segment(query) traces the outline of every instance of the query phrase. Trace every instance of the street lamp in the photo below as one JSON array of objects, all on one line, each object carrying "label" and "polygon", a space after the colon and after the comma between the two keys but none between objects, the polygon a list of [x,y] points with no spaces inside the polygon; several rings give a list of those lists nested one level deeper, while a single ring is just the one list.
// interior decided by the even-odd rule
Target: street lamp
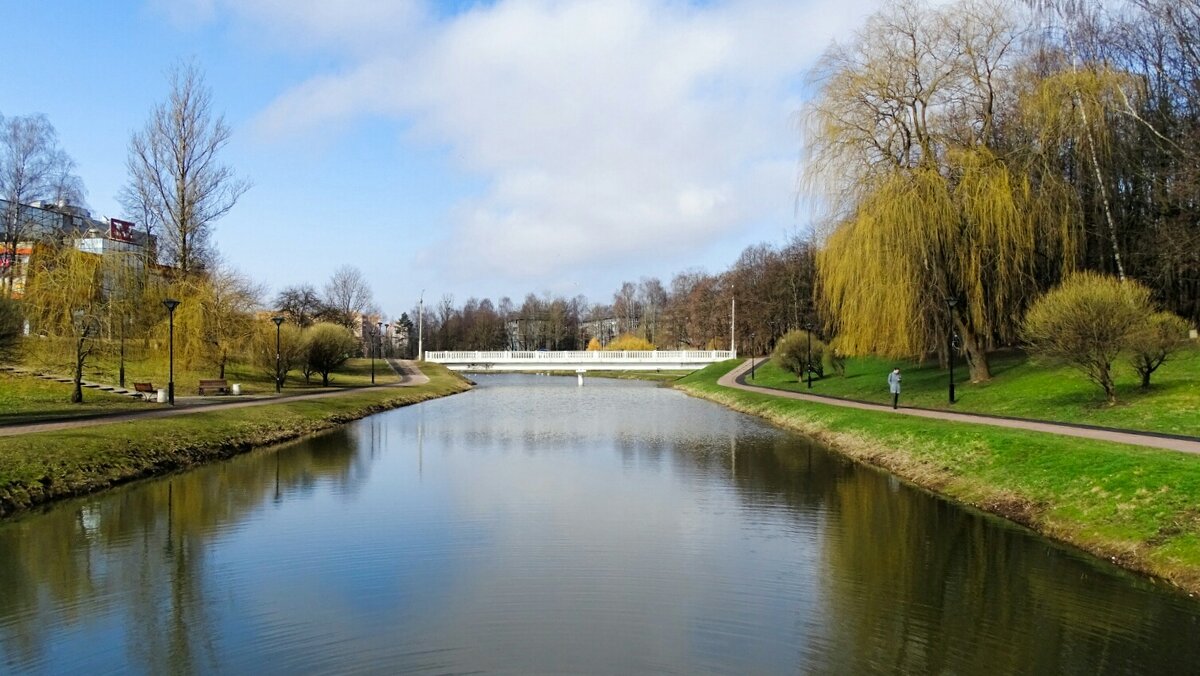
[{"label": "street lamp", "polygon": [[949,381],[948,385],[949,403],[954,405],[955,401],[955,383],[954,378],[955,354],[957,339],[956,333],[954,329],[954,311],[957,304],[957,300],[952,298],[947,301],[950,317],[949,340]]},{"label": "street lamp", "polygon": [[378,340],[379,332],[382,326],[382,322],[376,322],[376,330],[374,338],[371,342],[371,383],[375,385],[375,361],[376,345]]},{"label": "street lamp", "polygon": [[280,394],[282,385],[281,366],[281,356],[280,329],[281,325],[286,319],[282,316],[274,316],[272,319],[276,326],[276,365],[275,378],[276,392]]},{"label": "street lamp", "polygon": [[756,365],[755,360],[755,343],[756,333],[752,331],[750,335],[751,343],[751,347],[750,351],[751,355],[751,360],[750,377],[753,381],[755,372]]},{"label": "street lamp", "polygon": [[173,314],[175,310],[180,303],[178,300],[167,298],[162,301],[169,314],[169,370],[168,393],[168,403],[173,406],[175,402],[174,395],[173,364]]},{"label": "street lamp", "polygon": [[382,341],[386,338],[390,323],[384,323],[382,332],[380,338],[380,357],[386,360],[388,357],[388,350],[384,348],[389,346],[391,341],[385,343]]},{"label": "street lamp", "polygon": [[812,332],[813,326],[811,322],[806,322],[805,326],[807,338],[807,355],[806,360],[807,382],[807,388],[812,389],[812,373],[813,369],[811,357],[812,355],[811,346]]}]

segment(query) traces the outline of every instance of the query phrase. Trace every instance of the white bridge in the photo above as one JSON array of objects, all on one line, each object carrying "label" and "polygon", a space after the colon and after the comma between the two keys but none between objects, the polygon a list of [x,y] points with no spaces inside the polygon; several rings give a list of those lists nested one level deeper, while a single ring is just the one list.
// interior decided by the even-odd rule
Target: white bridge
[{"label": "white bridge", "polygon": [[593,350],[589,351],[459,351],[427,352],[424,360],[445,365],[449,369],[459,371],[568,371],[695,370],[711,364],[736,357],[736,351],[723,350],[701,351],[615,351]]}]

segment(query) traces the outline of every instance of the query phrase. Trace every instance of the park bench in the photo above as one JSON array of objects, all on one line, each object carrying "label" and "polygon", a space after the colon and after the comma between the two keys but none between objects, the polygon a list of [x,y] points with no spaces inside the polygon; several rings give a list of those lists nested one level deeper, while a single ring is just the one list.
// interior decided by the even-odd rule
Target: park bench
[{"label": "park bench", "polygon": [[201,379],[199,382],[199,395],[212,394],[228,394],[228,385],[226,379]]},{"label": "park bench", "polygon": [[133,384],[135,392],[141,394],[143,399],[148,400],[152,400],[157,391],[150,382],[135,382]]}]

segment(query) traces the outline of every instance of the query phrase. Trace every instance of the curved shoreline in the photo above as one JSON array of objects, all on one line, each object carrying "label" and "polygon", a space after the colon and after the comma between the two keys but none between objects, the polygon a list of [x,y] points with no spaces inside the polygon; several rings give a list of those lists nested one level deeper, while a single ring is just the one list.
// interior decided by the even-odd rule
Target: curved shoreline
[{"label": "curved shoreline", "polygon": [[470,383],[456,374],[437,368],[427,383],[406,387],[382,387],[340,392],[335,396],[290,398],[253,406],[225,407],[162,418],[151,418],[0,437],[0,518],[8,518],[57,501],[93,493],[141,479],[166,474],[323,431],[385,411],[469,390]]},{"label": "curved shoreline", "polygon": [[[1139,538],[1112,527],[1106,515],[1124,510],[1117,497],[1093,490],[1092,509],[1081,509],[1079,504],[1025,489],[1010,467],[987,462],[987,457],[1000,455],[997,445],[1021,445],[1024,455],[1036,459],[1039,451],[1054,453],[1074,452],[1080,459],[1100,466],[1117,455],[1143,459],[1154,453],[1173,467],[1182,467],[1193,480],[1200,470],[1195,457],[1185,453],[1127,447],[1108,441],[1062,438],[1042,432],[999,428],[976,434],[980,425],[958,421],[929,421],[872,410],[845,410],[828,402],[780,397],[777,392],[734,389],[724,384],[738,376],[738,366],[716,375],[709,369],[674,385],[683,392],[768,421],[779,426],[814,437],[851,460],[889,472],[903,480],[946,499],[1015,522],[1043,536],[1195,596],[1200,590],[1200,569],[1194,548],[1184,551],[1171,547],[1195,536],[1196,525],[1179,526],[1180,514],[1192,509],[1169,504],[1156,522],[1158,529]],[[1083,453],[1069,445],[1095,444]],[[860,415],[862,424],[846,423]],[[954,464],[958,452],[965,462]]]}]

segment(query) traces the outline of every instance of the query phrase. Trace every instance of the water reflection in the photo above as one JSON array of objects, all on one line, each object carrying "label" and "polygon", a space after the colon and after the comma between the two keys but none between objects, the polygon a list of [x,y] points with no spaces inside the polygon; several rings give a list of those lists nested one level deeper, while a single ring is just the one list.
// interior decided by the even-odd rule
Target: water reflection
[{"label": "water reflection", "polygon": [[807,440],[711,405],[642,384],[526,377],[482,375],[478,391],[377,416],[329,434],[79,502],[0,526],[0,665],[15,672],[131,671],[140,673],[401,671],[826,673],[968,673],[1188,671],[1199,656],[1196,604],[993,520],[949,506],[876,472],[856,467]]},{"label": "water reflection", "polygon": [[[342,429],[268,451],[252,453],[230,461],[119,489],[100,499],[74,501],[0,527],[0,645],[10,666],[46,664],[52,648],[49,641],[77,631],[90,640],[120,640],[126,659],[144,673],[211,671],[218,662],[214,649],[217,632],[206,601],[216,590],[209,567],[210,543],[233,530],[254,512],[289,495],[304,496],[326,483],[349,495],[365,479],[379,446],[377,422],[368,426]],[[93,636],[86,626],[93,615],[119,615],[120,630]],[[368,453],[359,452],[366,431]]]}]

